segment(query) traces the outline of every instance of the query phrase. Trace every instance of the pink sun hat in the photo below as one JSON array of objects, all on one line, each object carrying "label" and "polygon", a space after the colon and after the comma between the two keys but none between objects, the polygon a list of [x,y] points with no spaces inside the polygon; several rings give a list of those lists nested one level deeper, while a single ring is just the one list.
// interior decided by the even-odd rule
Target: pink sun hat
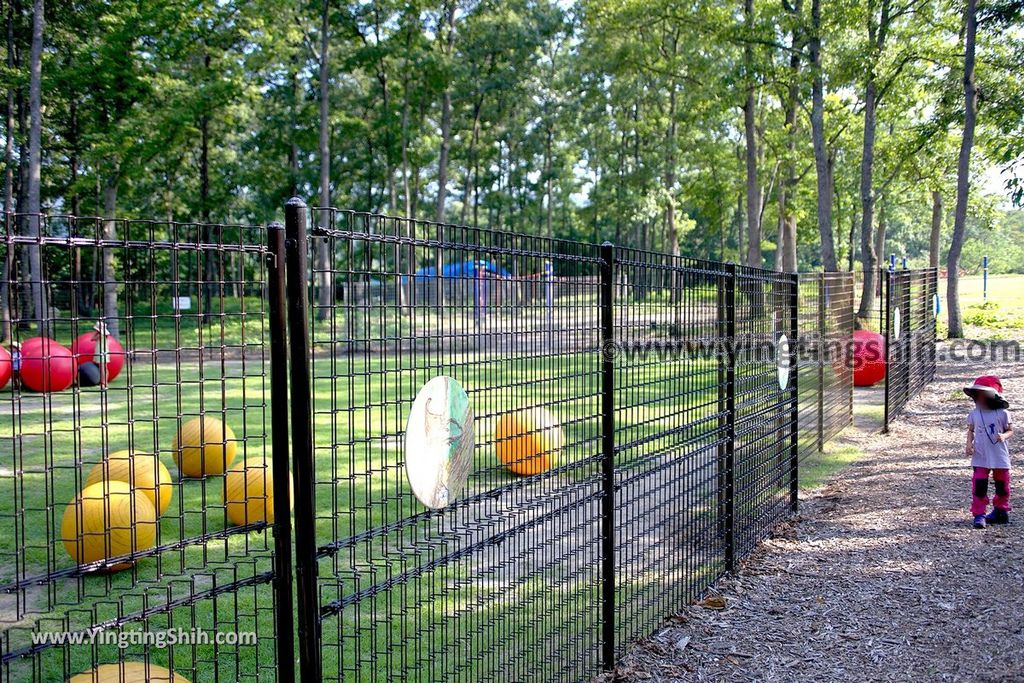
[{"label": "pink sun hat", "polygon": [[970,385],[963,387],[963,392],[972,398],[976,398],[979,393],[982,393],[990,395],[997,399],[1003,399],[1003,388],[1000,380],[997,376],[991,375],[985,375],[979,377]]}]

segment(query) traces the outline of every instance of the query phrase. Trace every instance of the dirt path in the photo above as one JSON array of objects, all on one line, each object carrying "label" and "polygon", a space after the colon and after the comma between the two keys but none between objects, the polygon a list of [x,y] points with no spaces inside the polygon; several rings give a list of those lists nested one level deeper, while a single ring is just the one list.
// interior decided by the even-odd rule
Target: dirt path
[{"label": "dirt path", "polygon": [[[870,454],[802,501],[800,514],[757,550],[737,575],[723,580],[715,589],[727,600],[724,611],[691,605],[625,656],[614,680],[687,681],[861,681],[865,680],[1024,681],[1024,504],[1019,501],[1014,525],[973,530],[969,518],[969,467],[963,452],[963,418],[969,408],[958,387],[985,368],[984,364],[964,362],[941,366],[937,380],[916,399],[886,437],[852,429],[842,436]],[[1012,407],[1024,401],[1024,365],[999,364]],[[1024,453],[1024,430],[1020,430],[1010,449],[1019,464]]]}]

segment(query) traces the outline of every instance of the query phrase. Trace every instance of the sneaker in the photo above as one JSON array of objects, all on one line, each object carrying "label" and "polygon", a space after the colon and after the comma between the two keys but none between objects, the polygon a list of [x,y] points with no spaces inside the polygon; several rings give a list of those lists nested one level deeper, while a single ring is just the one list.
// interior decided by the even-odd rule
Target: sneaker
[{"label": "sneaker", "polygon": [[985,518],[987,524],[998,525],[1008,524],[1009,520],[1008,511],[1006,510],[995,508]]},{"label": "sneaker", "polygon": [[986,515],[978,515],[974,517],[973,526],[976,529],[984,529],[986,526]]}]

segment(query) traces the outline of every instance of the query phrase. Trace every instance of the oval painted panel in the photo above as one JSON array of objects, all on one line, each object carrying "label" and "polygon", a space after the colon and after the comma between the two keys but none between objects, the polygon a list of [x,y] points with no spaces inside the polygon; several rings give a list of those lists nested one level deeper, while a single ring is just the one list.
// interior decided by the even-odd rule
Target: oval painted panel
[{"label": "oval painted panel", "polygon": [[465,485],[471,467],[474,447],[474,415],[466,392],[456,379],[439,375],[426,383],[418,393],[411,408],[406,429],[404,447],[406,475],[411,488],[417,499],[429,508],[443,508],[456,498]]},{"label": "oval painted panel", "polygon": [[792,362],[790,343],[787,336],[784,334],[779,337],[777,344],[777,353],[778,381],[780,390],[785,390],[789,385]]}]

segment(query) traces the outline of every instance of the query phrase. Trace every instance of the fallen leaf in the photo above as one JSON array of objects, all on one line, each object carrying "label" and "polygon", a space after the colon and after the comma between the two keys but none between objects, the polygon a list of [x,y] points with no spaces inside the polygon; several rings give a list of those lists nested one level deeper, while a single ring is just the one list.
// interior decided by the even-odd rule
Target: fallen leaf
[{"label": "fallen leaf", "polygon": [[722,610],[726,608],[726,600],[724,596],[714,595],[716,596],[709,596],[699,603],[699,605],[707,609]]}]

